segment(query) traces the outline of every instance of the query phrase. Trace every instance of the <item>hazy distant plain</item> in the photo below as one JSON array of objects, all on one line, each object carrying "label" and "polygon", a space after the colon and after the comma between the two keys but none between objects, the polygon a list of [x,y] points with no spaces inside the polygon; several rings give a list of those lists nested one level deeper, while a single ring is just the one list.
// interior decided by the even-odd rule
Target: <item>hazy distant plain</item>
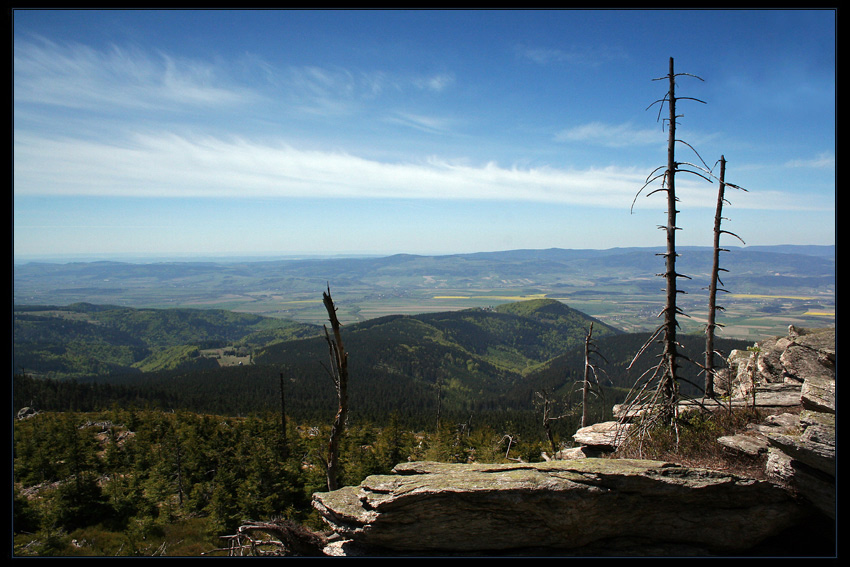
[{"label": "hazy distant plain", "polygon": [[[321,324],[328,318],[320,299],[329,285],[343,323],[389,315],[449,311],[544,297],[554,298],[627,332],[655,329],[664,300],[663,279],[656,275],[664,268],[655,248],[597,250],[527,250],[440,256],[399,255],[380,257],[233,262],[164,262],[139,264],[110,262],[16,264],[13,301],[17,304],[66,305],[77,302],[159,308],[178,307],[217,308]],[[835,325],[835,270],[834,247],[769,247],[757,249],[733,249],[721,256],[721,266],[730,271],[720,275],[728,292],[718,294],[718,304],[725,308],[718,315],[724,337],[746,339],[784,333],[789,324],[814,327]],[[679,319],[683,332],[701,332],[706,321],[711,250],[706,248],[683,248],[677,267],[692,279],[680,279],[679,305],[688,316]]]}]

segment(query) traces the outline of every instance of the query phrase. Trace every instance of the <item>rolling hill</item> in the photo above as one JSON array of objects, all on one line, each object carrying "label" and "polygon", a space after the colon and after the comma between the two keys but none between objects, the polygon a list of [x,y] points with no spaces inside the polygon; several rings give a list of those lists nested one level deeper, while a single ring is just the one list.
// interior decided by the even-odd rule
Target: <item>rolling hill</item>
[{"label": "rolling hill", "polygon": [[[27,360],[27,368],[39,372],[41,364],[51,365],[62,359],[75,370],[76,387],[96,389],[97,394],[74,394],[81,401],[90,395],[101,402],[140,403],[230,415],[278,410],[283,379],[288,412],[300,420],[329,421],[336,408],[334,389],[323,365],[329,353],[321,328],[266,318],[204,310],[137,310],[107,306],[78,305],[65,308],[33,309],[18,314],[18,325],[27,332],[16,336],[16,360]],[[391,315],[343,326],[343,339],[350,358],[352,418],[382,422],[391,414],[420,427],[436,415],[438,403],[446,415],[508,416],[534,422],[533,392],[544,388],[565,397],[583,371],[583,342],[592,321],[595,342],[608,361],[604,386],[612,392],[628,387],[631,378],[624,368],[647,336],[640,334],[626,334],[553,299],[539,299],[483,308],[415,315]],[[207,341],[236,340],[253,348],[250,363],[238,367],[198,362],[196,353],[201,338]],[[111,365],[113,351],[124,348],[142,361]],[[27,382],[16,395],[45,400],[49,395]],[[681,337],[695,353],[701,352],[701,336]],[[70,365],[84,358],[94,359],[104,352],[100,365]],[[745,347],[743,342],[721,343],[720,348]],[[196,326],[192,341],[182,343]],[[87,377],[79,372],[84,368],[92,369]]]},{"label": "rolling hill", "polygon": [[[498,310],[476,309],[413,316],[395,315],[349,325],[343,328],[344,343],[348,353],[351,376],[383,375],[391,382],[413,381],[435,388],[438,381],[447,406],[460,407],[476,399],[495,399],[535,367],[583,343],[585,332],[592,319],[555,300],[539,300],[515,304]],[[300,375],[309,375],[327,355],[323,337],[280,343],[259,350],[254,358],[257,365],[297,368]],[[600,335],[614,335],[620,332],[597,321]]]},{"label": "rolling hill", "polygon": [[181,309],[135,309],[115,306],[80,303],[67,306],[15,306],[13,316],[13,368],[44,376],[62,378],[139,372],[164,369],[218,367],[216,360],[201,356],[200,350],[242,344],[249,345],[266,344],[318,333],[321,328],[296,322],[219,310]]}]

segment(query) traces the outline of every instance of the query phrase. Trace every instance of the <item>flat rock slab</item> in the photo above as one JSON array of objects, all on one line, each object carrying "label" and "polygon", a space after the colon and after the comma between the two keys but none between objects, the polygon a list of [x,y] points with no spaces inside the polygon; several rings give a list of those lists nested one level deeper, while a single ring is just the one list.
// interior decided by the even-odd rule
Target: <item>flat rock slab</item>
[{"label": "flat rock slab", "polygon": [[748,432],[745,434],[739,434],[719,437],[717,441],[726,448],[735,452],[751,456],[756,456],[767,453],[770,446],[769,440],[764,435],[757,432]]},{"label": "flat rock slab", "polygon": [[589,426],[578,429],[573,436],[574,441],[577,445],[598,448],[603,448],[612,451],[626,438],[631,424],[626,423],[622,424],[616,421],[594,423]]},{"label": "flat rock slab", "polygon": [[313,495],[313,505],[337,534],[363,547],[410,554],[439,552],[474,553],[529,549],[568,550],[593,549],[614,554],[637,547],[674,549],[678,546],[724,553],[747,549],[798,522],[801,510],[789,494],[774,484],[704,469],[687,468],[656,461],[620,459],[589,458],[577,460],[524,464],[453,464],[429,462],[404,463],[393,469],[395,474],[370,476],[358,486]]}]

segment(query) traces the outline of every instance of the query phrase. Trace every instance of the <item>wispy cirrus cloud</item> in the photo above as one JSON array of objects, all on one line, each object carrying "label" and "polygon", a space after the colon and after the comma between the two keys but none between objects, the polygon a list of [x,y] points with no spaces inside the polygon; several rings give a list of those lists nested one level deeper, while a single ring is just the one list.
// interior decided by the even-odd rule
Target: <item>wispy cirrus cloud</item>
[{"label": "wispy cirrus cloud", "polygon": [[604,45],[588,46],[574,46],[568,49],[531,46],[522,44],[514,45],[514,53],[518,58],[526,59],[538,64],[544,65],[554,63],[563,63],[587,67],[595,67],[614,60],[625,59],[627,56],[625,52],[618,48]]},{"label": "wispy cirrus cloud", "polygon": [[386,117],[385,121],[392,123],[401,125],[421,131],[434,134],[442,134],[449,133],[454,122],[449,119],[405,112],[394,112]]},{"label": "wispy cirrus cloud", "polygon": [[337,67],[300,66],[292,66],[269,72],[275,76],[273,82],[287,100],[296,105],[302,110],[313,113],[327,113],[336,114],[353,112],[362,105],[382,98],[415,93],[440,93],[449,88],[454,82],[454,76],[449,74],[417,75],[404,75],[378,70],[363,71]]},{"label": "wispy cirrus cloud", "polygon": [[455,83],[455,78],[453,74],[445,73],[438,73],[427,76],[419,77],[414,77],[412,80],[412,84],[420,89],[435,92],[440,92],[445,90]]},{"label": "wispy cirrus cloud", "polygon": [[162,53],[151,55],[138,49],[113,46],[107,50],[99,50],[80,44],[61,44],[43,40],[16,40],[14,47],[14,88],[16,103],[35,103],[82,109],[119,108],[144,108],[163,109],[184,106],[234,104],[248,102],[253,96],[250,90],[229,84],[212,65],[195,60],[175,57]]},{"label": "wispy cirrus cloud", "polygon": [[45,39],[16,39],[14,47],[14,88],[16,105],[43,104],[87,110],[122,109],[134,108],[160,110],[191,109],[253,104],[261,100],[285,102],[298,111],[314,114],[337,115],[355,112],[360,105],[387,95],[418,93],[442,93],[456,81],[451,73],[417,74],[408,75],[377,70],[359,70],[327,66],[277,66],[256,55],[247,54],[232,61],[207,61],[174,56],[161,51],[153,53],[133,46],[113,45],[106,49],[98,49],[78,43],[58,43]]},{"label": "wispy cirrus cloud", "polygon": [[606,147],[622,147],[640,145],[648,145],[664,143],[664,139],[657,129],[636,128],[632,123],[614,124],[608,124],[600,122],[593,122],[558,131],[555,135],[555,140],[559,142],[576,142],[589,143]]},{"label": "wispy cirrus cloud", "polygon": [[236,138],[228,140],[212,137],[185,137],[168,133],[160,135],[139,135],[118,145],[75,139],[50,139],[19,133],[15,141],[15,193],[19,195],[97,195],[151,197],[335,197],[356,198],[506,200],[573,203],[625,207],[641,181],[641,172],[614,168],[567,171],[550,168],[523,169],[490,163],[476,166],[431,157],[418,162],[381,162],[342,152],[300,150],[284,143],[270,144]]},{"label": "wispy cirrus cloud", "polygon": [[785,163],[785,167],[800,168],[829,169],[835,169],[835,157],[833,153],[824,152],[813,158],[807,159],[799,159],[791,160]]}]

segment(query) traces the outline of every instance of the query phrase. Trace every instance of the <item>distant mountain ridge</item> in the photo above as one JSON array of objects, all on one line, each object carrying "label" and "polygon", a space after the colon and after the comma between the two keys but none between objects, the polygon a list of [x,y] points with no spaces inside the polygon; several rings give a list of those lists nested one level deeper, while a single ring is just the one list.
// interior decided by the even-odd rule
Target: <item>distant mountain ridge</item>
[{"label": "distant mountain ridge", "polygon": [[[178,306],[209,299],[210,295],[240,294],[264,291],[284,294],[317,293],[330,283],[338,292],[379,293],[389,290],[424,288],[440,285],[449,288],[515,287],[524,285],[563,286],[578,280],[642,281],[660,271],[659,247],[645,248],[515,250],[434,256],[399,254],[381,257],[337,258],[265,261],[124,263],[120,262],[28,263],[14,265],[14,303],[19,304],[66,304],[83,301],[94,303],[115,303],[127,306]],[[757,293],[770,284],[781,289],[829,287],[835,284],[835,246],[781,246],[731,247],[721,257],[722,266],[729,271],[723,279],[743,292]],[[693,278],[695,286],[705,286],[711,267],[711,247],[679,247],[678,271]]]}]

